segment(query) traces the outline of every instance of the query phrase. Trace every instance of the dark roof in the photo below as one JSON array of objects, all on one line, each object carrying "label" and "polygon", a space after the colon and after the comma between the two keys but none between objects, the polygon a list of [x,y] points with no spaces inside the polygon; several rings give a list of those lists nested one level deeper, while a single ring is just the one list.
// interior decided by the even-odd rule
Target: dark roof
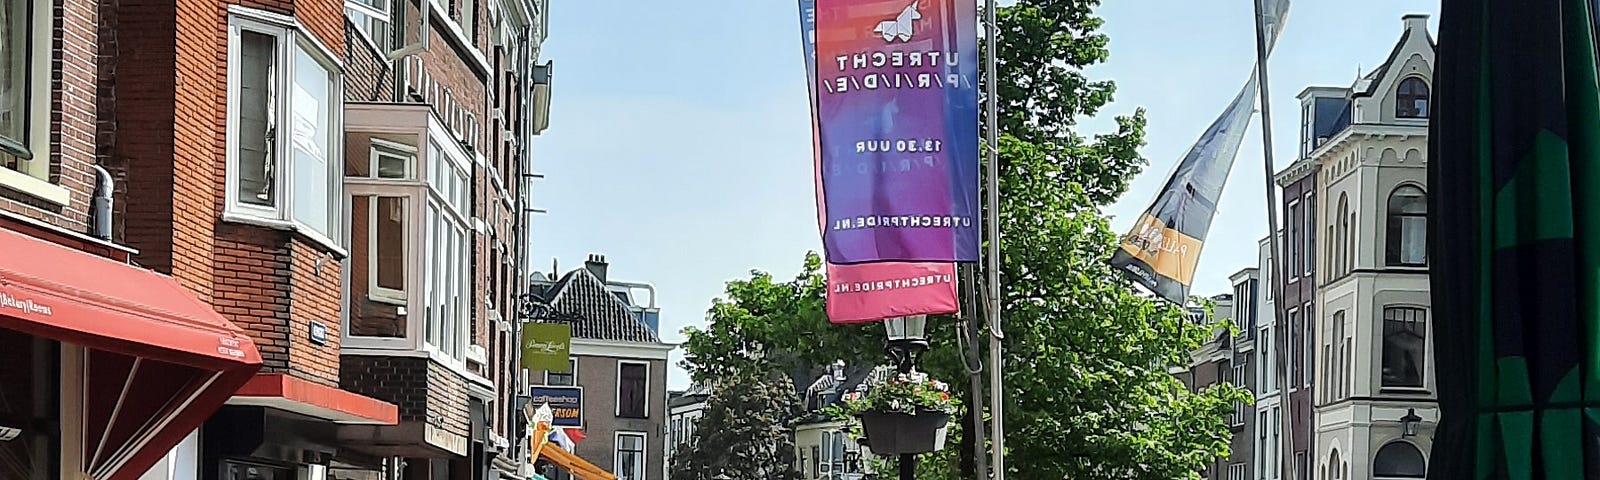
[{"label": "dark roof", "polygon": [[568,317],[572,319],[558,320],[572,325],[572,338],[645,343],[660,343],[659,337],[636,315],[631,307],[610,291],[604,283],[586,268],[580,268],[571,272],[545,290],[545,299],[558,317]]},{"label": "dark roof", "polygon": [[1400,34],[1400,42],[1395,42],[1395,49],[1389,51],[1389,58],[1370,75],[1371,82],[1366,83],[1366,91],[1358,91],[1353,96],[1373,96],[1374,93],[1378,93],[1378,83],[1384,82],[1384,75],[1389,75],[1389,67],[1394,65],[1400,56],[1400,51],[1405,50],[1405,42],[1411,38],[1411,29],[1406,29],[1404,34]]}]

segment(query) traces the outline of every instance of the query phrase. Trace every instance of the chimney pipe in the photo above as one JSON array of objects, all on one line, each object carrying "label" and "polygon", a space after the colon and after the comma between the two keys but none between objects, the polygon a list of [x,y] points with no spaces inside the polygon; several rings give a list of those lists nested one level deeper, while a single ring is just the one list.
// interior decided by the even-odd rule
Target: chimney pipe
[{"label": "chimney pipe", "polygon": [[91,201],[92,215],[91,234],[96,238],[109,241],[112,237],[112,216],[114,181],[112,175],[99,165],[91,165],[96,174],[96,186],[94,195]]},{"label": "chimney pipe", "polygon": [[602,282],[608,281],[607,273],[609,265],[604,255],[600,254],[590,254],[585,262],[585,268],[587,269]]}]

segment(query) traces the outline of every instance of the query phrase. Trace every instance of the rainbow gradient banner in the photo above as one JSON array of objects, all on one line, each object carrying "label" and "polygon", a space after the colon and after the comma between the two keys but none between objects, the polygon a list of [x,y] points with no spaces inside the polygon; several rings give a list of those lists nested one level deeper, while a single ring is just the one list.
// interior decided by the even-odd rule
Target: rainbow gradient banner
[{"label": "rainbow gradient banner", "polygon": [[[955,265],[947,262],[884,262],[848,265],[826,263],[827,298],[826,309],[830,322],[843,324],[871,322],[897,316],[949,314],[959,312],[958,290],[955,281]],[[814,78],[816,54],[815,45],[815,0],[799,0],[803,49],[808,78]],[[816,178],[819,226],[826,230],[826,219],[823,214],[825,193],[822,188],[820,149],[814,149],[814,162],[818,165]],[[809,85],[812,108],[816,104],[815,83]],[[813,128],[813,144],[817,143],[817,130]]]},{"label": "rainbow gradient banner", "polygon": [[976,0],[815,0],[813,64],[811,73],[823,213],[824,251],[830,264],[852,264],[891,261],[926,262],[977,262],[979,246],[978,62]]}]

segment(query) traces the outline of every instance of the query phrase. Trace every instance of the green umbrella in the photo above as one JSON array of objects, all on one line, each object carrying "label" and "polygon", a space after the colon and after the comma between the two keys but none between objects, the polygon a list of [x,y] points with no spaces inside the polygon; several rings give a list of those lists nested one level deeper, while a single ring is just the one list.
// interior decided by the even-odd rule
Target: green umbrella
[{"label": "green umbrella", "polygon": [[1442,0],[1430,145],[1430,247],[1437,372],[1442,414],[1428,478],[1444,480],[1600,479],[1600,337],[1600,93],[1596,80],[1595,5],[1589,0]]}]

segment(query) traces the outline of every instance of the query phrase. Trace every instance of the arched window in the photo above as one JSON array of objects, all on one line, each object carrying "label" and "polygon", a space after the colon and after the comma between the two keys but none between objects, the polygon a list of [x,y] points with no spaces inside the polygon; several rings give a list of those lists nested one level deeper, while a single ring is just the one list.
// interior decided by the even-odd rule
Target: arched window
[{"label": "arched window", "polygon": [[1421,78],[1411,77],[1403,80],[1399,83],[1396,99],[1395,115],[1399,118],[1427,118],[1429,113],[1429,87]]},{"label": "arched window", "polygon": [[1333,269],[1341,276],[1348,273],[1350,249],[1350,231],[1348,197],[1342,193],[1338,204],[1338,216],[1335,221],[1338,225],[1336,238],[1338,253]]},{"label": "arched window", "polygon": [[1420,450],[1412,444],[1404,442],[1392,442],[1382,447],[1376,455],[1373,464],[1373,477],[1378,480],[1397,479],[1426,478],[1426,463]]},{"label": "arched window", "polygon": [[1339,451],[1336,449],[1331,452],[1328,468],[1329,468],[1331,475],[1330,480],[1343,480],[1342,469],[1343,461],[1341,461]]},{"label": "arched window", "polygon": [[1390,196],[1387,205],[1386,264],[1393,266],[1426,266],[1426,218],[1427,212],[1426,195],[1420,188],[1410,185],[1398,187]]},{"label": "arched window", "polygon": [[1382,387],[1421,388],[1425,386],[1424,379],[1426,362],[1427,314],[1424,309],[1413,307],[1384,307],[1383,318]]}]

